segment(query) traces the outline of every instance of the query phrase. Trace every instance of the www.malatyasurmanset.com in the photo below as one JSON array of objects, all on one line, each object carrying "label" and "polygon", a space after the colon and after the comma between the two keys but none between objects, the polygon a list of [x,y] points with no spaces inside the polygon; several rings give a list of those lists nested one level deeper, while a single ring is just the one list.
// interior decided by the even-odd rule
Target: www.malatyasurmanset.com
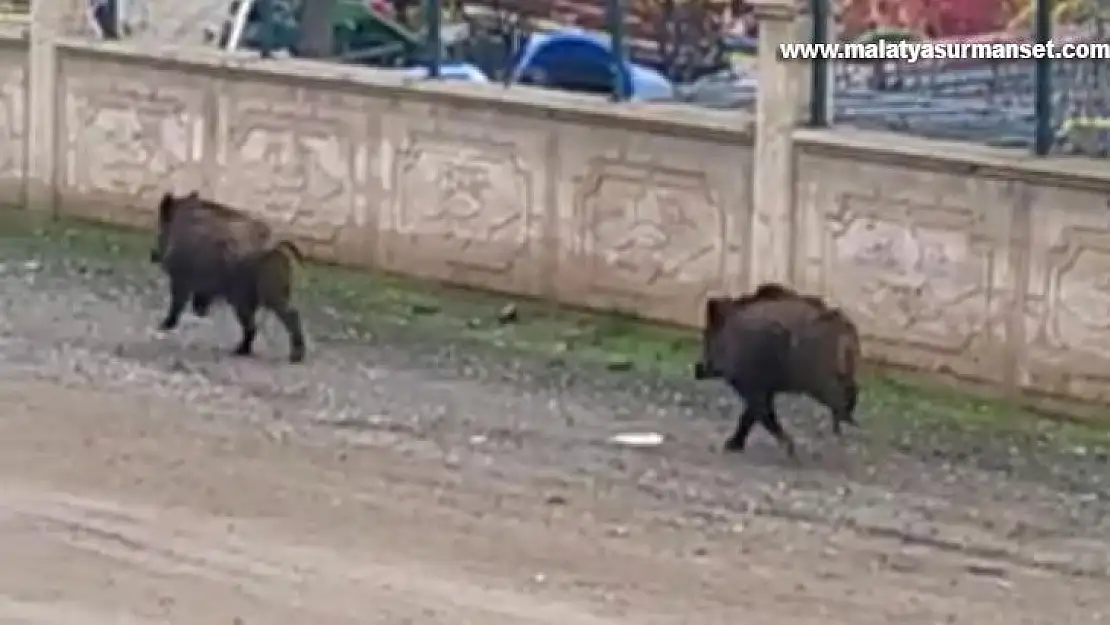
[{"label": "www.malatyasurmanset.com", "polygon": [[1048,59],[1077,60],[1110,60],[1110,43],[1058,43],[1050,41],[1046,43],[990,43],[877,41],[879,42],[820,44],[788,43],[779,45],[781,58],[788,60],[830,59],[835,60],[885,60],[913,62],[939,60],[1025,60]]}]

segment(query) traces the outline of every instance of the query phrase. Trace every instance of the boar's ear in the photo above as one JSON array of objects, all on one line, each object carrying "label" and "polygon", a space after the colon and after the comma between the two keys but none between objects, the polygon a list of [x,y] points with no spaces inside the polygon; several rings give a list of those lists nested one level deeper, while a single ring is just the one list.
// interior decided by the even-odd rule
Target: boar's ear
[{"label": "boar's ear", "polygon": [[706,300],[704,312],[705,318],[705,329],[711,331],[720,327],[724,321],[732,304],[732,299],[723,297],[711,297]]},{"label": "boar's ear", "polygon": [[161,199],[159,206],[159,222],[164,224],[169,222],[172,217],[176,202],[176,199],[171,192],[166,192]]}]

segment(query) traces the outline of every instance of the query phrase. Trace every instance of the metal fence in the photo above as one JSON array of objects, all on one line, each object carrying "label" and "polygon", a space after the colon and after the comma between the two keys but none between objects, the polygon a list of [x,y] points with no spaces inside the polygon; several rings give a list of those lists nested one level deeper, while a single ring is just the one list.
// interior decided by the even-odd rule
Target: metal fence
[{"label": "metal fence", "polygon": [[[815,61],[814,124],[822,125],[830,122],[1029,150],[1037,154],[1060,153],[1110,157],[1110,59],[1066,60],[1044,58],[1025,60],[992,60],[950,59],[910,63],[889,61],[841,62]],[[1015,16],[997,16],[1006,28],[991,35],[965,36],[947,40],[952,43],[1082,43],[1110,42],[1110,15],[1091,0],[1053,7],[1052,0],[1035,0],[1027,10]],[[921,36],[919,32],[872,32],[861,35],[876,40]],[[830,11],[827,0],[813,0],[816,19]],[[861,36],[850,33],[837,33],[840,41],[859,41]],[[832,90],[832,110],[825,114],[828,90]],[[823,34],[815,29],[814,38],[820,40]]]},{"label": "metal fence", "polygon": [[[539,84],[559,89],[609,94],[616,100],[676,100],[706,107],[731,109],[754,107],[756,78],[753,71],[737,70],[737,62],[754,56],[754,38],[736,30],[736,23],[755,23],[742,0],[372,0],[324,0],[333,3],[338,19],[330,42],[317,47],[331,49],[331,57],[342,62],[409,69],[416,75],[432,78],[471,80],[486,79],[510,84]],[[300,29],[308,5],[305,0],[232,0],[229,15],[216,39],[220,47],[256,49],[266,55],[302,55],[301,39],[311,29]],[[374,17],[367,16],[367,4],[374,5]]]},{"label": "metal fence", "polygon": [[484,73],[507,86],[517,80],[530,84],[539,81],[531,72],[523,70],[522,59],[534,53],[537,34],[549,42],[567,36],[566,26],[596,34],[612,56],[602,68],[609,74],[608,85],[586,66],[599,67],[575,58],[574,45],[567,46],[566,72],[544,72],[539,82],[552,86],[611,94],[614,100],[636,99],[641,85],[668,85],[667,89],[647,89],[656,94],[667,94],[659,99],[677,100],[710,108],[739,109],[754,107],[756,81],[754,73],[736,69],[738,59],[754,56],[755,41],[733,27],[750,14],[743,0],[456,0],[462,9],[454,12],[468,23],[468,41],[462,46],[443,46],[436,36],[441,29],[440,16],[451,13],[440,6],[450,0],[423,0],[421,32],[427,33],[428,75],[435,76],[442,57],[439,49],[455,50],[449,58],[478,64]]},{"label": "metal fence", "polygon": [[[886,61],[845,62],[815,61],[813,125],[844,124],[1027,150],[1040,155],[1059,153],[1110,157],[1110,59],[1060,60],[1043,57],[1029,60],[951,59],[907,63]],[[709,108],[753,108],[758,80],[752,64],[736,63],[737,57],[754,57],[756,30],[736,29],[747,11],[744,3],[707,0],[476,0],[534,23],[571,6],[587,17],[585,27],[607,32],[612,45],[613,68],[644,57],[645,39],[653,39],[661,70],[674,82],[677,99]],[[856,0],[811,0],[814,23],[827,28],[814,28],[814,42],[884,40],[908,37],[917,42],[978,43],[1110,43],[1110,0],[1026,0],[1026,6],[970,0],[948,2],[897,0],[879,3]],[[675,59],[697,57],[704,71],[676,69]],[[429,23],[440,15],[438,0],[424,0]],[[612,91],[615,100],[628,98],[627,86],[614,79]],[[902,31],[874,24],[907,23]],[[428,58],[430,75],[441,59]],[[893,11],[890,16],[874,14],[883,8]]]},{"label": "metal fence", "polygon": [[[666,98],[709,108],[753,109],[759,79],[753,63],[758,26],[744,0],[374,0],[392,8],[391,16],[367,21],[357,16],[367,0],[329,0],[351,17],[338,26],[331,46],[337,61],[408,68],[431,78],[471,79],[475,74],[508,85],[519,82],[611,94],[616,101],[636,97],[633,79],[648,76],[647,86],[665,84]],[[1110,60],[977,60],[962,58],[910,62],[814,60],[813,125],[843,124],[1028,150],[1040,155],[1055,153],[1110,157]],[[1029,5],[993,15],[981,9],[1006,5],[975,0],[810,0],[815,25],[815,43],[906,40],[960,43],[1110,43],[1110,0],[1021,0]],[[221,46],[296,51],[297,16],[306,0],[234,0],[218,40]],[[536,36],[557,32],[570,25],[602,38],[606,51],[600,61],[576,61],[573,41],[559,71],[527,71],[522,59],[535,52]],[[129,9],[155,0],[105,0]],[[460,63],[478,68],[469,74],[457,70]],[[907,24],[900,30],[875,24]],[[164,11],[156,22],[173,17]],[[27,0],[10,4],[29,7]]]}]

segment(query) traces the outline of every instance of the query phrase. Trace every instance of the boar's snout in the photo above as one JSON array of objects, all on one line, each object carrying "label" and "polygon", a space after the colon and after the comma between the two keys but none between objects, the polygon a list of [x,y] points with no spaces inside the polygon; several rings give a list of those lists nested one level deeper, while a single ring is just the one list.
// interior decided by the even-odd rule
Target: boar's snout
[{"label": "boar's snout", "polygon": [[152,248],[150,252],[150,262],[156,264],[160,263],[162,259],[162,255],[160,250],[156,248]]}]

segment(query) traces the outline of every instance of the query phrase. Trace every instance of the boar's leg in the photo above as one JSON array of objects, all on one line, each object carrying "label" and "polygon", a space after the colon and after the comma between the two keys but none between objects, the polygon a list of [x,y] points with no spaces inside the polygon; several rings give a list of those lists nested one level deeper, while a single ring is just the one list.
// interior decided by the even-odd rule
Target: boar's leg
[{"label": "boar's leg", "polygon": [[746,440],[757,420],[758,416],[752,407],[751,403],[746,401],[744,409],[738,419],[738,425],[733,435],[727,439],[724,445],[724,451],[729,452],[738,452],[743,451],[746,445]]},{"label": "boar's leg", "polygon": [[786,451],[787,455],[791,458],[796,458],[796,446],[792,437],[785,431],[780,422],[774,407],[773,400],[773,396],[769,396],[766,402],[767,409],[761,413],[760,423],[774,436],[777,441]]},{"label": "boar's leg", "polygon": [[257,332],[256,314],[258,306],[256,302],[248,298],[240,298],[233,302],[234,311],[242,332],[242,337],[233,353],[239,356],[248,356],[252,354],[253,345]]},{"label": "boar's leg", "polygon": [[773,393],[760,392],[747,394],[744,398],[745,408],[739,419],[736,431],[725,443],[725,451],[741,451],[745,448],[747,439],[754,425],[759,422],[773,435],[780,444],[786,448],[788,453],[793,457],[794,453],[794,443],[790,436],[786,434],[778,420],[773,401]]},{"label": "boar's leg", "polygon": [[290,362],[297,363],[304,361],[306,348],[300,313],[289,303],[268,306],[278,318],[288,334],[290,343]]},{"label": "boar's leg", "polygon": [[842,424],[846,423],[858,427],[858,423],[854,417],[854,411],[858,402],[858,386],[853,382],[846,382],[841,388],[837,394],[836,401],[829,404],[829,407],[832,414],[833,424],[832,428],[835,436],[842,436]]},{"label": "boar's leg", "polygon": [[179,278],[174,278],[171,274],[170,281],[170,293],[171,297],[168,311],[165,317],[159,326],[161,331],[169,331],[174,329],[178,325],[181,316],[189,302],[191,293],[185,281]]}]

